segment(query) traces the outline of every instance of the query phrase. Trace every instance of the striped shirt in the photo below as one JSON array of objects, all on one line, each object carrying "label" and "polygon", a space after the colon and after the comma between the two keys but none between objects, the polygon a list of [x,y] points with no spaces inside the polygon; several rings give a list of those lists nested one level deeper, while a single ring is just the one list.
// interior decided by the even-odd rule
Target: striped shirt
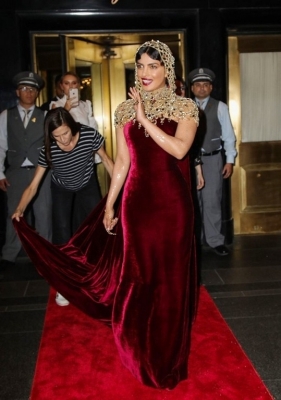
[{"label": "striped shirt", "polygon": [[[93,153],[102,147],[104,140],[103,136],[97,131],[89,126],[81,125],[80,136],[76,145],[71,151],[65,151],[59,148],[56,142],[51,142],[52,172],[52,181],[59,186],[69,190],[76,191],[86,186],[93,173],[94,160]],[[48,165],[46,161],[45,150],[45,146],[41,150],[37,164],[44,168],[48,168]]]}]

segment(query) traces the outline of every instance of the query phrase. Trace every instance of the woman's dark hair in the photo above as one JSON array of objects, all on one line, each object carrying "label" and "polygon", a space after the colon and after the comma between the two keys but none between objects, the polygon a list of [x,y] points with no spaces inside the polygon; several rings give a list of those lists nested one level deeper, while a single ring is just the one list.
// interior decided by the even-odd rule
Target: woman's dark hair
[{"label": "woman's dark hair", "polygon": [[152,47],[148,46],[144,47],[141,47],[136,54],[135,58],[135,62],[139,62],[138,61],[141,57],[143,54],[147,54],[152,59],[160,61],[161,65],[164,65],[164,63],[161,58],[160,54],[157,50]]},{"label": "woman's dark hair", "polygon": [[52,166],[51,157],[51,143],[55,141],[53,135],[53,131],[62,126],[65,125],[69,127],[73,137],[80,131],[81,124],[75,121],[69,112],[62,107],[58,107],[51,110],[46,114],[44,122],[44,139],[46,159],[47,162],[50,167]]}]

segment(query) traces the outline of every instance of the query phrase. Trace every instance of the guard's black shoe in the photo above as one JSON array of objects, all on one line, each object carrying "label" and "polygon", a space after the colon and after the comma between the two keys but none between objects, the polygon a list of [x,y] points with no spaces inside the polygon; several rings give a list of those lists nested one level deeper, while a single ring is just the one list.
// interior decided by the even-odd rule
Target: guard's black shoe
[{"label": "guard's black shoe", "polygon": [[9,268],[14,266],[15,264],[16,263],[8,260],[2,259],[0,262],[0,272],[3,273],[5,271]]},{"label": "guard's black shoe", "polygon": [[229,250],[223,245],[218,246],[211,249],[218,255],[221,256],[225,256],[229,254]]}]

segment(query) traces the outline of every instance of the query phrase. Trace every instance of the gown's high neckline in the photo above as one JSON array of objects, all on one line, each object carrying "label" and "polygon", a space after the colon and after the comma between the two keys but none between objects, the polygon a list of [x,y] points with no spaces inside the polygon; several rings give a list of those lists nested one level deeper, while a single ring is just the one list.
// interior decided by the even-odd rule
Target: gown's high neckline
[{"label": "gown's high neckline", "polygon": [[[144,107],[144,111],[147,119],[154,123],[156,123],[159,118],[162,124],[165,119],[179,121],[180,119],[193,118],[198,125],[198,110],[196,104],[190,99],[178,96],[177,96],[175,92],[167,86],[164,87],[152,92],[147,92],[141,88],[140,92],[140,96]],[[136,122],[135,118],[136,114],[135,107],[133,99],[129,99],[120,104],[115,111],[115,127],[123,127],[130,121]]]}]

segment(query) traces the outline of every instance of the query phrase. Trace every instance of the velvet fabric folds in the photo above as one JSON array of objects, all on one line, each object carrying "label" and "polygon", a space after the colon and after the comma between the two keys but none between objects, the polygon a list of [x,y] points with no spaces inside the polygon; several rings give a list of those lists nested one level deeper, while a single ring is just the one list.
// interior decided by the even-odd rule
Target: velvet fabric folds
[{"label": "velvet fabric folds", "polygon": [[[146,385],[157,388],[174,388],[180,380],[187,379],[187,369],[191,324],[196,304],[197,280],[194,237],[194,215],[191,190],[189,162],[188,155],[180,162],[160,148],[150,137],[146,137],[143,127],[139,128],[137,123],[129,122],[123,129],[131,157],[131,164],[122,195],[116,205],[116,213],[119,219],[116,229],[117,236],[107,235],[102,223],[106,199],[102,200],[68,243],[63,246],[55,246],[40,237],[23,219],[15,225],[24,247],[39,272],[50,284],[73,304],[89,315],[111,324],[116,345],[123,363],[139,381]],[[174,136],[177,128],[177,122],[165,120],[163,124],[158,123],[167,134]]]}]

